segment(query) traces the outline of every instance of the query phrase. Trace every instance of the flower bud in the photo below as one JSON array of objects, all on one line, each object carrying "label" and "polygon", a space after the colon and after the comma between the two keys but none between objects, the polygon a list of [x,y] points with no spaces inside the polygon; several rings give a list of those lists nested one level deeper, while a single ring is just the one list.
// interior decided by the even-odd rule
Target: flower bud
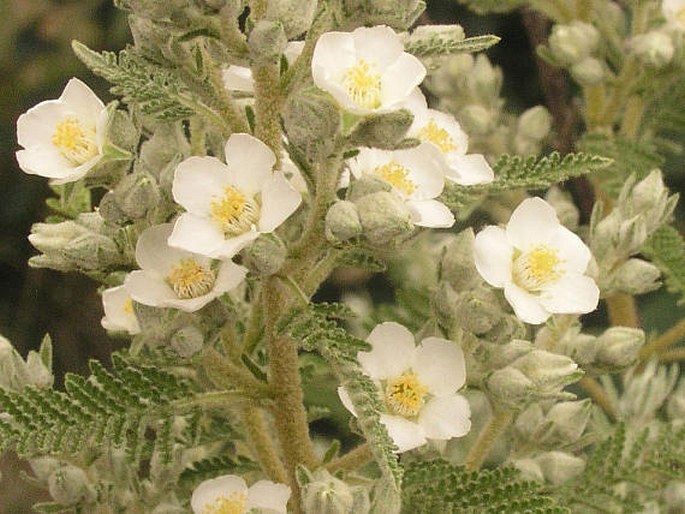
[{"label": "flower bud", "polygon": [[517,437],[527,442],[538,442],[535,440],[540,438],[541,427],[549,428],[549,423],[545,424],[545,416],[540,403],[534,403],[530,405],[517,416],[513,425],[514,431]]},{"label": "flower bud", "polygon": [[585,462],[582,458],[573,456],[567,453],[556,451],[552,451],[541,454],[533,459],[540,467],[545,480],[555,485],[560,485],[576,477],[582,473],[585,467]]},{"label": "flower bud", "polygon": [[578,21],[575,21],[570,24],[558,24],[553,27],[552,32],[549,38],[549,46],[552,53],[556,60],[562,65],[567,66],[572,65],[591,55],[597,48],[599,41],[599,33],[593,25]]},{"label": "flower bud", "polygon": [[518,339],[514,339],[500,346],[488,356],[488,365],[493,369],[503,368],[511,364],[521,357],[531,352],[535,347],[528,341]]},{"label": "flower bud", "polygon": [[492,397],[496,401],[507,407],[514,408],[518,408],[524,406],[528,401],[534,387],[533,382],[529,379],[520,371],[511,367],[507,367],[496,371],[489,376],[486,383],[486,386]]},{"label": "flower bud", "polygon": [[640,62],[644,64],[658,69],[670,63],[674,55],[675,51],[672,39],[665,33],[657,31],[652,31],[647,33],[635,36],[630,42],[630,49]]},{"label": "flower bud", "polygon": [[544,476],[539,464],[533,459],[525,458],[514,460],[510,463],[521,473],[523,479],[539,482],[544,482]]},{"label": "flower bud", "polygon": [[356,205],[352,202],[343,200],[335,202],[328,210],[325,219],[325,230],[326,238],[333,244],[337,244],[359,236],[362,231],[362,227]]},{"label": "flower bud", "polygon": [[192,325],[188,325],[175,332],[172,336],[169,343],[172,349],[180,356],[184,358],[190,358],[203,348],[204,338],[202,332],[196,327]]},{"label": "flower bud", "polygon": [[578,380],[584,374],[578,368],[576,363],[568,357],[550,352],[535,349],[516,360],[511,366],[523,372],[528,378],[534,382],[537,393],[544,397],[551,395],[560,390],[565,386]]},{"label": "flower bud", "polygon": [[505,315],[500,317],[498,321],[493,327],[485,336],[487,340],[495,344],[500,345],[505,344],[524,337],[526,333],[526,327],[515,315]]},{"label": "flower bud", "polygon": [[602,81],[605,77],[605,72],[603,64],[597,59],[591,57],[587,57],[571,66],[570,71],[571,75],[575,81],[582,86],[588,87],[596,85]]},{"label": "flower bud", "polygon": [[310,160],[315,160],[319,157],[328,155],[333,151],[336,138],[341,126],[341,115],[338,106],[328,96],[304,92],[297,95],[293,95],[286,103],[283,113],[283,121],[289,142],[301,149]]},{"label": "flower bud", "polygon": [[592,402],[588,399],[578,401],[573,401],[561,402],[554,404],[546,414],[546,420],[552,425],[546,441],[556,445],[561,444],[575,442],[580,438],[586,427],[592,411]]},{"label": "flower bud", "polygon": [[95,499],[95,493],[85,472],[80,468],[68,465],[55,470],[48,479],[48,486],[50,494],[56,502],[65,505],[72,505],[78,503],[87,503]]},{"label": "flower bud", "polygon": [[159,188],[155,179],[151,176],[144,173],[136,173],[125,176],[114,189],[113,194],[113,199],[120,211],[124,214],[131,220],[135,220],[144,218],[148,212],[156,207],[160,200],[160,195]]},{"label": "flower bud", "polygon": [[46,388],[51,387],[54,381],[54,377],[51,371],[43,362],[39,353],[30,350],[26,360],[26,368],[28,384],[40,388]]},{"label": "flower bud", "polygon": [[527,110],[522,113],[518,120],[517,129],[519,134],[529,139],[539,141],[548,136],[552,126],[552,116],[544,106],[538,105]]},{"label": "flower bud", "polygon": [[474,96],[483,100],[487,100],[499,95],[502,82],[502,70],[493,66],[484,54],[478,54],[475,60],[473,68],[467,78],[467,82],[469,89]]},{"label": "flower bud", "polygon": [[499,306],[496,295],[492,289],[478,289],[461,293],[453,307],[453,316],[458,325],[465,330],[476,335],[483,335],[493,328],[503,315],[502,309]]},{"label": "flower bud", "polygon": [[265,18],[270,21],[279,22],[283,27],[287,38],[292,39],[307,31],[311,26],[316,10],[317,4],[317,0],[269,0]]},{"label": "flower bud", "polygon": [[79,269],[88,270],[96,270],[104,268],[116,263],[120,262],[120,254],[116,245],[112,239],[103,235],[94,233],[90,233],[81,236],[71,241],[64,246],[61,253],[70,261],[76,264]]},{"label": "flower bud", "polygon": [[545,200],[553,207],[561,224],[573,231],[579,226],[579,211],[569,194],[561,190],[559,187],[554,186],[550,188],[545,196]]},{"label": "flower bud", "polygon": [[277,22],[264,19],[258,21],[248,37],[248,44],[250,55],[254,64],[260,64],[277,63],[284,51],[287,44],[287,38],[283,26]]},{"label": "flower bud", "polygon": [[650,222],[650,226],[661,224],[662,220],[671,214],[672,210],[670,206],[668,191],[663,181],[662,173],[658,170],[653,170],[649,175],[635,185],[632,189],[630,199],[626,198],[625,201],[627,209],[631,214],[644,214]]},{"label": "flower bud", "polygon": [[639,352],[645,341],[645,335],[642,330],[625,327],[612,327],[599,336],[596,342],[597,352],[594,364],[602,369],[614,372],[622,370],[630,366],[637,360]]},{"label": "flower bud", "polygon": [[240,252],[243,259],[243,265],[247,267],[251,272],[261,276],[265,276],[272,275],[278,271],[285,261],[287,254],[287,249],[281,239],[273,233],[262,234],[249,245]]},{"label": "flower bud", "polygon": [[445,247],[440,264],[440,278],[449,282],[457,291],[462,291],[471,289],[475,287],[482,281],[476,269],[473,259],[473,247],[475,236],[472,229],[469,228],[463,231],[456,236],[455,240],[451,242]]},{"label": "flower bud", "polygon": [[30,459],[29,464],[37,480],[46,483],[53,472],[61,467],[61,463],[57,459],[50,457],[37,457],[39,458]]},{"label": "flower bud", "polygon": [[406,134],[412,123],[414,118],[410,111],[403,109],[400,110],[368,115],[358,122],[349,137],[350,144],[354,146],[364,146],[385,149],[395,149]]},{"label": "flower bud", "polygon": [[624,292],[633,295],[638,295],[653,291],[659,288],[661,284],[659,281],[661,274],[659,268],[648,262],[637,258],[631,258],[621,265],[612,275],[610,285],[611,291]]},{"label": "flower bud", "polygon": [[387,181],[365,174],[358,179],[351,182],[347,190],[347,200],[354,202],[366,195],[384,191],[384,192],[388,192],[392,190],[392,186]]},{"label": "flower bud", "polygon": [[332,475],[326,469],[317,469],[310,477],[311,481],[305,484],[302,490],[304,514],[365,514],[369,512],[370,506],[368,495],[363,487],[352,487]]},{"label": "flower bud", "polygon": [[489,109],[477,104],[469,104],[459,111],[459,121],[463,126],[467,134],[474,136],[484,135],[491,131],[494,125],[495,120],[493,115]]},{"label": "flower bud", "polygon": [[398,195],[391,192],[378,192],[360,197],[356,203],[365,239],[375,245],[382,245],[404,235],[410,234],[414,227],[409,209]]}]

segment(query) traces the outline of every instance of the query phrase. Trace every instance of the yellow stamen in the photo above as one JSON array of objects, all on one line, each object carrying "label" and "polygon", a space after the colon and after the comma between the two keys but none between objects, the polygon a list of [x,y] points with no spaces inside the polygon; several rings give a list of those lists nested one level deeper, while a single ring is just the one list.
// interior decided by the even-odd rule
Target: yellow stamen
[{"label": "yellow stamen", "polygon": [[98,153],[94,129],[85,127],[81,123],[79,119],[74,117],[68,117],[57,124],[51,139],[52,144],[58,149],[59,153],[74,165],[80,165],[95,157]]},{"label": "yellow stamen", "polygon": [[411,195],[416,190],[416,186],[411,180],[406,177],[409,175],[409,170],[396,161],[392,160],[386,164],[375,168],[372,173],[377,175],[381,178],[406,195]]},{"label": "yellow stamen", "polygon": [[214,285],[215,281],[215,275],[212,270],[199,264],[192,258],[185,258],[180,261],[177,266],[172,266],[171,271],[167,277],[167,281],[171,286],[180,299],[185,299],[196,298],[204,295],[210,292]]},{"label": "yellow stamen", "polygon": [[385,398],[387,406],[392,413],[408,417],[413,417],[417,415],[425,402],[425,397],[428,392],[428,387],[420,382],[417,375],[410,370],[400,376],[387,381],[385,392]]},{"label": "yellow stamen", "polygon": [[435,145],[444,153],[456,150],[457,146],[447,130],[437,125],[432,117],[427,124],[417,132],[417,137],[422,140],[433,143]]},{"label": "yellow stamen", "polygon": [[127,314],[133,314],[133,303],[131,298],[129,298],[123,303],[122,310]]},{"label": "yellow stamen", "polygon": [[231,186],[225,188],[223,197],[218,201],[212,202],[210,206],[212,218],[219,224],[226,235],[231,236],[236,236],[244,233],[250,230],[252,226],[259,220],[260,209],[257,203],[254,199],[247,196],[239,190]]},{"label": "yellow stamen", "polygon": [[364,59],[359,59],[355,64],[347,69],[344,76],[343,83],[353,100],[359,107],[367,109],[375,109],[381,105],[381,76],[372,72],[375,65],[367,63]]},{"label": "yellow stamen", "polygon": [[558,280],[564,272],[562,266],[563,262],[559,257],[556,250],[543,245],[538,245],[531,250],[522,254],[515,258],[513,265],[513,278],[515,283],[521,287],[529,291],[535,291],[541,289],[543,286],[552,284]]},{"label": "yellow stamen", "polygon": [[205,506],[201,514],[244,514],[246,511],[246,503],[247,497],[245,493],[239,492],[234,492],[227,496],[223,495],[219,496],[211,503]]}]

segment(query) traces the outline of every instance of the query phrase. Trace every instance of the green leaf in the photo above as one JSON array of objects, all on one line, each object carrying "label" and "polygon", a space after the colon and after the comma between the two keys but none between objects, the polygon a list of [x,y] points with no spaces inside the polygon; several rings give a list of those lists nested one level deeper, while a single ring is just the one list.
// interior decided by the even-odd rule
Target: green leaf
[{"label": "green leaf", "polygon": [[685,240],[676,228],[672,226],[665,226],[658,229],[650,238],[642,248],[642,253],[647,257],[662,271],[667,289],[672,293],[676,293],[682,295],[677,304],[685,304]]},{"label": "green leaf", "polygon": [[460,3],[466,6],[471,10],[478,14],[501,13],[509,12],[525,4],[527,0],[456,0]]},{"label": "green leaf", "polygon": [[360,248],[358,249],[352,249],[342,252],[337,262],[341,265],[350,266],[365,269],[376,273],[385,271],[387,267],[385,263],[375,257],[366,250]]},{"label": "green leaf", "polygon": [[568,513],[568,509],[559,505],[554,499],[544,494],[539,484],[521,479],[518,471],[512,468],[500,468],[469,472],[464,467],[452,465],[445,461],[437,459],[428,461],[419,461],[411,463],[406,470],[402,495],[402,513],[410,514],[451,513],[522,513],[526,512],[547,513]]},{"label": "green leaf", "polygon": [[472,37],[464,39],[464,35],[461,27],[455,26],[455,30],[444,32],[436,31],[418,35],[416,31],[405,44],[405,50],[409,53],[421,58],[458,53],[473,53],[485,50],[498,43],[502,39],[493,35],[487,35]]},{"label": "green leaf", "polygon": [[228,474],[242,475],[246,473],[256,471],[260,469],[258,464],[246,457],[242,456],[220,456],[205,459],[193,462],[181,473],[179,481],[181,486],[189,486],[193,487],[205,480]]}]

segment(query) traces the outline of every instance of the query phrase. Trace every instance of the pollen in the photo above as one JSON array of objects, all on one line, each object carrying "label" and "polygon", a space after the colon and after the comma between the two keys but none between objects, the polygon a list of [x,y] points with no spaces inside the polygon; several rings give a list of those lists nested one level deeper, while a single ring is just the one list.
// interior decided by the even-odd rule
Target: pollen
[{"label": "pollen", "polygon": [[210,206],[211,216],[215,222],[219,224],[224,233],[228,236],[237,236],[249,231],[254,224],[259,220],[260,210],[258,203],[253,199],[243,193],[239,190],[232,186],[228,186],[224,190],[223,196],[217,201],[213,201]]},{"label": "pollen", "polygon": [[99,153],[95,139],[95,130],[84,127],[78,118],[74,117],[68,117],[57,124],[51,138],[51,142],[57,149],[61,155],[71,163],[77,166],[83,164],[94,157]]},{"label": "pollen", "polygon": [[396,161],[393,160],[384,165],[376,167],[373,171],[373,173],[392,185],[395,188],[408,196],[412,194],[416,189],[415,183],[408,178],[409,170]]},{"label": "pollen", "polygon": [[521,287],[529,291],[535,291],[540,290],[543,286],[550,285],[557,281],[563,273],[562,265],[563,263],[559,257],[556,250],[543,245],[538,245],[531,250],[522,254],[515,259],[513,266],[513,274],[514,282]]},{"label": "pollen", "polygon": [[204,507],[202,514],[243,514],[247,511],[246,506],[247,497],[245,493],[239,492],[234,492],[227,496],[225,495],[218,496],[215,500]]},{"label": "pollen", "polygon": [[180,299],[186,299],[195,298],[205,295],[211,291],[215,282],[215,275],[212,270],[199,264],[195,259],[190,258],[181,259],[177,266],[172,266],[171,271],[167,277],[167,281]]},{"label": "pollen", "polygon": [[445,128],[439,127],[432,117],[425,126],[418,131],[417,135],[419,139],[432,143],[440,149],[444,154],[458,149],[452,138]]},{"label": "pollen", "polygon": [[125,313],[129,315],[133,314],[133,303],[131,298],[127,298],[123,304],[122,309]]},{"label": "pollen", "polygon": [[359,107],[367,109],[373,109],[378,108],[381,104],[381,76],[373,72],[374,65],[367,63],[364,59],[359,59],[355,64],[347,69],[343,79],[343,83],[353,100]]},{"label": "pollen", "polygon": [[428,388],[418,380],[418,376],[409,370],[400,376],[387,381],[385,392],[385,401],[390,411],[396,414],[406,417],[412,417],[417,416],[425,402],[425,397],[428,392]]}]

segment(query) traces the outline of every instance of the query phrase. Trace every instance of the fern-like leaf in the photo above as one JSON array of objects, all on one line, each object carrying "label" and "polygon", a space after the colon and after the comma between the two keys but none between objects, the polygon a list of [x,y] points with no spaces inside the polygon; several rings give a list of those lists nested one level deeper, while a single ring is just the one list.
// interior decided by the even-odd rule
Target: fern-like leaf
[{"label": "fern-like leaf", "polygon": [[685,240],[678,230],[672,226],[665,226],[658,229],[650,238],[642,248],[642,253],[652,261],[662,272],[665,279],[666,286],[669,291],[681,295],[678,304],[685,304]]},{"label": "fern-like leaf", "polygon": [[457,53],[473,53],[483,51],[498,43],[501,38],[493,35],[485,35],[463,39],[463,32],[461,38],[451,37],[447,37],[437,34],[432,37],[422,38],[410,39],[405,46],[407,52],[419,57],[432,57],[442,55],[447,55]]},{"label": "fern-like leaf", "polygon": [[190,93],[184,90],[174,76],[168,71],[148,63],[143,64],[140,60],[136,59],[125,49],[118,54],[111,52],[96,52],[79,42],[74,41],[72,45],[74,52],[81,61],[96,74],[113,84],[111,92],[116,95],[121,96],[126,103],[133,103],[139,106],[143,113],[153,116],[161,120],[176,120],[188,118],[194,114],[199,103]]},{"label": "fern-like leaf", "polygon": [[227,474],[234,474],[239,475],[258,470],[259,466],[254,462],[246,457],[242,456],[221,456],[217,457],[213,457],[194,462],[180,474],[180,485],[187,485],[192,488],[202,481],[219,476]]},{"label": "fern-like leaf", "polygon": [[412,463],[406,470],[402,498],[402,513],[410,514],[457,513],[463,514],[500,513],[565,513],[570,511],[560,505],[552,498],[543,494],[539,484],[521,479],[518,472],[512,468],[500,468],[471,472],[466,471],[463,467],[454,466],[442,460],[432,460]]}]

